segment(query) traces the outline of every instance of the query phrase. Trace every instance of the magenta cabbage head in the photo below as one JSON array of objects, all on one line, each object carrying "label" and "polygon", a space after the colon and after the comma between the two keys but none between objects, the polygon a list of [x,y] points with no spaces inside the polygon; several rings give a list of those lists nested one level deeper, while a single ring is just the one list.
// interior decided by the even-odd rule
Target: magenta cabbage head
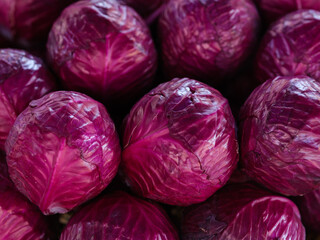
[{"label": "magenta cabbage head", "polygon": [[25,47],[32,46],[40,41],[45,41],[53,23],[65,6],[73,2],[73,0],[22,0],[24,1],[17,0],[0,0],[0,35],[6,39],[14,42]]},{"label": "magenta cabbage head", "polygon": [[118,137],[115,131],[115,127],[104,106],[86,95],[74,92],[61,91],[51,93],[37,100],[32,101],[29,105],[17,118],[10,132],[5,146],[7,157],[7,162],[10,176],[19,191],[28,197],[30,201],[37,205],[44,214],[64,213],[70,210],[97,195],[109,184],[115,175],[120,161],[120,149]]},{"label": "magenta cabbage head", "polygon": [[159,37],[161,42],[164,71],[171,77],[189,77],[204,81],[216,83],[222,77],[235,71],[250,53],[256,39],[259,23],[259,17],[256,8],[250,0],[172,0],[168,4],[162,15],[159,19]]},{"label": "magenta cabbage head", "polygon": [[305,240],[305,229],[301,222],[299,211],[295,204],[287,198],[274,195],[251,184],[248,183],[244,184],[238,184],[228,185],[220,190],[204,203],[187,208],[185,211],[182,223],[182,240],[207,239],[217,240],[236,239],[274,239],[285,240],[290,239],[301,240]]},{"label": "magenta cabbage head", "polygon": [[158,86],[143,97],[131,110],[124,123],[123,145],[124,149],[122,153],[121,173],[128,186],[137,193],[144,197],[156,200],[168,204],[184,206],[204,201],[225,184],[234,169],[238,160],[238,146],[235,134],[235,123],[228,102],[217,90],[195,80],[185,79],[174,79]]},{"label": "magenta cabbage head", "polygon": [[265,17],[267,21],[271,22],[289,13],[302,9],[309,9],[320,10],[320,2],[317,0],[298,0],[300,1],[294,0],[255,0],[263,16]]},{"label": "magenta cabbage head", "polygon": [[62,78],[62,82],[65,87],[70,90],[74,90],[86,93],[96,99],[110,101],[118,100],[123,101],[140,93],[146,89],[150,84],[156,69],[156,51],[150,33],[143,19],[131,8],[121,4],[115,0],[88,0],[75,3],[66,8],[54,24],[51,30],[47,44],[47,53],[48,59],[57,74]]},{"label": "magenta cabbage head", "polygon": [[48,223],[45,218],[37,208],[37,207],[32,204],[21,194],[16,190],[8,175],[6,163],[1,158],[0,163],[0,240],[14,240],[18,239],[29,240],[45,240],[49,239],[50,233]]},{"label": "magenta cabbage head", "polygon": [[320,82],[320,47],[318,43],[320,40],[320,12],[313,10],[300,10],[287,15],[275,22],[267,32],[263,38],[257,54],[256,78],[262,82],[278,76],[286,76],[307,75]]},{"label": "magenta cabbage head", "polygon": [[51,75],[44,65],[41,59],[34,56],[22,50],[10,49],[0,49],[0,149],[4,151],[4,144],[8,134],[18,114],[20,114],[28,105],[30,101],[41,97],[51,91],[55,88],[55,82]]},{"label": "magenta cabbage head", "polygon": [[304,223],[306,227],[308,227],[313,230],[320,233],[320,189],[319,189],[299,197],[296,198],[296,201],[301,213],[303,223]]},{"label": "magenta cabbage head", "polygon": [[320,159],[319,161],[320,150],[319,146],[320,140],[320,84],[315,80],[305,76],[299,76],[295,77],[278,77],[272,80],[267,81],[253,91],[242,108],[240,113],[241,129],[241,159],[243,167],[248,175],[258,182],[272,190],[285,195],[302,195],[320,187]]},{"label": "magenta cabbage head", "polygon": [[82,208],[73,216],[64,230],[61,236],[60,240],[79,239],[104,240],[105,239],[123,239],[140,240],[144,239],[153,240],[163,239],[170,240],[175,240],[179,239],[176,231],[169,220],[165,212],[157,205],[132,196],[124,192],[119,191],[102,197]]}]

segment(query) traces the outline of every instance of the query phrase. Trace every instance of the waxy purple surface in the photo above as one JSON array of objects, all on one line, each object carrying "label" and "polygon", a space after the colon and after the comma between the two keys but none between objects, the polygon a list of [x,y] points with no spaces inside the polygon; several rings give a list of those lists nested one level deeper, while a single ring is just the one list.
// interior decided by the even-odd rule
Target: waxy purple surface
[{"label": "waxy purple surface", "polygon": [[8,167],[11,178],[20,192],[28,197],[30,201],[37,205],[44,214],[65,213],[97,195],[110,183],[117,171],[120,160],[120,149],[119,140],[113,123],[103,105],[83,94],[75,92],[59,91],[47,95],[40,99],[31,102],[27,108],[19,115],[9,134],[6,144],[6,150]]},{"label": "waxy purple surface", "polygon": [[63,85],[68,89],[83,92],[88,94],[94,98],[103,101],[111,102],[124,101],[144,91],[150,84],[156,69],[156,53],[153,42],[148,29],[144,21],[133,9],[114,0],[90,0],[86,1],[80,1],[66,8],[58,19],[54,24],[49,35],[47,46],[47,54],[49,62],[56,72],[62,79]]},{"label": "waxy purple surface", "polygon": [[319,124],[320,118],[320,84],[311,78],[304,76],[299,76],[295,77],[278,77],[272,80],[268,80],[253,91],[242,108],[240,113],[241,129],[241,161],[244,169],[249,176],[260,183],[274,191],[287,195],[302,195],[320,187],[320,128]]},{"label": "waxy purple surface", "polygon": [[14,240],[18,239],[25,240],[48,240],[50,236],[49,226],[47,221],[41,213],[37,207],[32,204],[21,194],[15,189],[14,185],[10,179],[7,169],[7,166],[4,160],[0,158],[0,239],[7,240]]},{"label": "waxy purple surface", "polygon": [[0,49],[0,149],[4,150],[4,144],[8,134],[18,114],[20,114],[28,105],[30,101],[37,99],[54,90],[55,86],[54,80],[50,73],[44,65],[41,59],[34,56],[23,50],[11,49]]},{"label": "waxy purple surface", "polygon": [[159,19],[159,38],[161,42],[161,51],[165,74],[171,77],[188,77],[203,81],[207,81],[213,83],[217,83],[222,77],[235,71],[246,58],[254,46],[258,31],[259,25],[259,17],[256,8],[250,0],[172,0],[168,4],[162,15]]},{"label": "waxy purple surface", "polygon": [[178,205],[188,205],[200,202],[205,200],[226,183],[235,167],[238,160],[238,146],[235,134],[235,123],[227,100],[216,90],[195,80],[185,79],[176,79],[160,85],[144,96],[131,110],[124,123],[123,147],[121,169],[121,173],[127,184],[132,190],[145,197],[169,204]]},{"label": "waxy purple surface", "polygon": [[53,23],[65,6],[73,2],[73,0],[10,0],[0,0],[0,35],[6,39],[14,42],[25,47],[29,47],[31,46],[36,47],[36,43],[40,41],[45,41]]},{"label": "waxy purple surface", "polygon": [[200,239],[207,240],[246,239],[244,240],[271,239],[287,240],[290,239],[301,240],[305,240],[305,229],[301,222],[299,211],[292,201],[286,198],[274,195],[251,184],[248,183],[244,184],[238,184],[228,185],[221,189],[205,202],[185,209],[182,225],[182,239],[187,240]]},{"label": "waxy purple surface", "polygon": [[263,82],[269,79],[279,76],[289,76],[306,75],[320,82],[320,12],[313,10],[301,10],[289,14],[281,18],[272,25],[263,38],[260,44],[256,59],[256,70],[255,74],[257,79]]},{"label": "waxy purple surface", "polygon": [[61,240],[82,239],[100,240],[111,239],[119,239],[123,240],[127,239],[134,240],[143,240],[141,239],[156,240],[162,239],[169,240],[177,240],[179,239],[176,231],[164,211],[157,205],[132,196],[124,192],[117,192],[99,198],[94,202],[88,204],[73,216],[61,235]]},{"label": "waxy purple surface", "polygon": [[316,0],[255,0],[262,14],[265,18],[267,21],[271,22],[291,12],[302,9],[309,9],[320,10],[320,1]]}]

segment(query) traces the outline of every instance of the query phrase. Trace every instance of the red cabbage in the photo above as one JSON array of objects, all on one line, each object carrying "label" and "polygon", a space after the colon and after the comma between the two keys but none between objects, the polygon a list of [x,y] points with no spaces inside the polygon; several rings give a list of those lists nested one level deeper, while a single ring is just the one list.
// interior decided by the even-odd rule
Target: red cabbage
[{"label": "red cabbage", "polygon": [[228,185],[220,190],[204,203],[187,208],[185,211],[182,224],[182,239],[187,240],[201,239],[205,240],[248,239],[289,240],[287,239],[301,240],[305,240],[305,229],[301,222],[298,209],[293,202],[286,198],[274,195],[251,184],[240,184]]},{"label": "red cabbage", "polygon": [[267,81],[253,91],[242,108],[240,113],[241,129],[241,162],[247,174],[255,180],[267,187],[284,195],[302,195],[320,187],[320,162],[319,158],[320,152],[320,127],[319,123],[320,119],[320,83],[306,76],[298,76],[296,77],[278,77],[272,80]]},{"label": "red cabbage", "polygon": [[320,47],[319,43],[320,39],[320,12],[312,10],[301,10],[287,15],[275,22],[267,32],[261,42],[257,56],[256,76],[261,82],[279,76],[284,76],[307,75],[320,82]]},{"label": "red cabbage", "polygon": [[14,240],[19,239],[28,240],[32,240],[49,239],[50,232],[47,220],[45,218],[37,208],[37,207],[32,204],[22,195],[15,189],[13,184],[10,180],[5,162],[0,159],[0,220],[0,239],[7,240]]},{"label": "red cabbage", "polygon": [[174,79],[155,88],[142,98],[131,110],[125,121],[125,126],[123,140],[124,149],[122,153],[121,174],[130,188],[142,196],[172,205],[188,205],[204,201],[225,184],[235,167],[238,159],[238,147],[235,132],[235,123],[227,100],[216,90],[198,81],[185,78],[183,79]]},{"label": "red cabbage", "polygon": [[28,105],[30,101],[41,97],[51,91],[55,88],[55,82],[51,75],[44,65],[41,59],[34,56],[22,50],[10,49],[0,49],[0,149],[4,151],[4,144],[8,134],[18,114],[20,114]]},{"label": "red cabbage", "polygon": [[47,46],[47,51],[48,59],[55,71],[62,79],[63,84],[67,89],[80,91],[86,93],[99,100],[112,101],[123,101],[138,94],[149,86],[156,69],[156,52],[148,28],[142,18],[131,8],[121,4],[114,0],[89,0],[76,2],[65,9],[62,14],[54,24],[49,35]]},{"label": "red cabbage", "polygon": [[44,214],[64,213],[97,195],[110,183],[117,171],[120,160],[120,149],[118,137],[113,123],[103,105],[83,94],[72,92],[61,91],[51,93],[37,100],[32,101],[29,105],[17,118],[9,134],[5,147],[10,176],[19,191],[29,198],[29,200],[36,204]]},{"label": "red cabbage", "polygon": [[0,2],[0,35],[9,41],[13,41],[25,47],[29,47],[31,46],[36,47],[36,43],[46,40],[49,31],[54,21],[59,15],[63,8],[75,0],[2,0]]},{"label": "red cabbage", "polygon": [[142,240],[142,239],[155,240],[163,239],[168,240],[177,240],[178,236],[176,231],[170,222],[166,214],[159,206],[132,196],[124,192],[116,192],[102,197],[84,207],[72,217],[62,234],[60,240],[81,239],[101,240],[108,239],[119,239]]},{"label": "red cabbage", "polygon": [[247,57],[255,42],[258,30],[259,22],[259,17],[256,9],[251,0],[171,0],[159,20],[159,36],[162,48],[162,55],[164,70],[170,77],[189,77],[204,81],[215,82],[228,73],[234,72]]},{"label": "red cabbage", "polygon": [[300,9],[309,9],[320,10],[320,1],[318,0],[264,0],[255,0],[264,17],[270,22],[275,20],[291,12],[293,12]]}]

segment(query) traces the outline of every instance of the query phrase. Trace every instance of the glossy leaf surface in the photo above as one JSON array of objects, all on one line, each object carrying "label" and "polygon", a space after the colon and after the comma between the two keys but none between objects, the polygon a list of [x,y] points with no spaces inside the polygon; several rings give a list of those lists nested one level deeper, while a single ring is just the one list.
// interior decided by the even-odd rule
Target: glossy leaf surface
[{"label": "glossy leaf surface", "polygon": [[124,124],[125,126],[123,141],[124,150],[122,154],[122,174],[128,186],[141,195],[165,203],[176,205],[188,205],[205,200],[226,183],[235,167],[238,159],[238,147],[235,132],[235,123],[227,100],[216,90],[207,85],[194,80],[185,78],[183,79],[176,79],[160,85],[148,93],[133,107]]},{"label": "glossy leaf surface", "polygon": [[274,191],[287,195],[302,195],[320,187],[320,128],[319,124],[320,102],[320,84],[311,78],[304,76],[299,76],[295,77],[278,77],[272,80],[269,80],[254,90],[242,108],[240,113],[241,127],[241,158],[242,164],[247,174],[255,180]]},{"label": "glossy leaf surface", "polygon": [[73,92],[62,91],[49,94],[38,100],[32,101],[27,108],[18,117],[9,135],[6,145],[7,161],[11,178],[20,192],[21,192],[37,205],[44,214],[64,213],[97,195],[110,183],[117,171],[120,158],[120,149],[118,137],[113,123],[103,105],[83,94]]}]

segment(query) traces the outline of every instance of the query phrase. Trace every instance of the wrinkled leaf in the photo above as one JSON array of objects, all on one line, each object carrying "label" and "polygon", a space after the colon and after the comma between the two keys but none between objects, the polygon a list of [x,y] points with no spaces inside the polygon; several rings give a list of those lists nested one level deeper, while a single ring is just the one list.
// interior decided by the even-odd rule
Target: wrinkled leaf
[{"label": "wrinkled leaf", "polygon": [[55,83],[50,73],[46,68],[42,60],[22,50],[10,49],[1,49],[0,52],[0,149],[4,150],[4,144],[10,130],[18,114],[20,114],[28,105],[30,101],[41,97],[51,91],[55,88]]},{"label": "wrinkled leaf", "polygon": [[45,41],[48,33],[53,23],[63,9],[66,6],[75,0],[22,0],[24,1],[16,0],[0,0],[0,36],[7,40],[12,41],[24,47],[38,47],[37,43],[41,41]]},{"label": "wrinkled leaf", "polygon": [[142,91],[149,86],[156,69],[156,52],[148,28],[143,20],[133,9],[121,4],[114,0],[90,0],[86,1],[80,1],[67,7],[54,24],[49,35],[47,46],[48,59],[55,71],[60,76],[65,87],[71,90],[81,91],[90,95],[96,99],[112,101],[124,101],[134,96]]},{"label": "wrinkled leaf", "polygon": [[32,101],[26,109],[18,117],[9,135],[6,145],[7,161],[11,178],[20,192],[21,192],[37,205],[44,214],[64,213],[97,195],[109,184],[116,173],[120,159],[120,149],[118,137],[113,123],[103,105],[83,94],[72,92],[61,91],[49,94],[38,100]]},{"label": "wrinkled leaf", "polygon": [[240,113],[241,127],[241,159],[243,167],[247,174],[255,180],[274,191],[287,195],[301,195],[320,187],[320,128],[319,123],[320,101],[320,84],[313,79],[305,76],[299,76],[295,77],[278,77],[272,80],[267,81],[254,90],[242,108]]},{"label": "wrinkled leaf", "polygon": [[161,50],[165,74],[171,77],[188,77],[203,81],[207,81],[216,84],[222,77],[235,71],[250,53],[255,43],[259,26],[259,16],[255,7],[251,0],[217,0],[213,1],[203,0],[171,0],[159,19],[159,38],[161,42]]},{"label": "wrinkled leaf", "polygon": [[262,82],[278,76],[289,76],[306,75],[311,77],[320,82],[320,46],[319,42],[320,36],[320,12],[313,10],[300,10],[287,15],[275,22],[267,32],[261,41],[257,55],[256,78]]},{"label": "wrinkled leaf", "polygon": [[300,240],[305,240],[305,230],[300,220],[300,215],[297,207],[290,200],[283,197],[276,196],[265,190],[261,189],[250,183],[240,184],[233,184],[225,186],[204,203],[190,207],[185,210],[182,226],[182,239],[187,240],[195,239],[208,240],[229,240],[233,239],[250,240],[263,239],[274,240],[278,239],[285,240],[291,239]]},{"label": "wrinkled leaf", "polygon": [[186,78],[184,79],[176,79],[160,85],[148,93],[133,107],[124,124],[125,127],[123,141],[124,150],[122,154],[122,174],[128,186],[141,195],[165,203],[176,205],[188,205],[205,200],[226,183],[235,167],[238,159],[238,147],[235,132],[235,123],[227,100],[216,90],[200,82]]},{"label": "wrinkled leaf", "polygon": [[102,240],[107,239],[121,239],[142,240],[140,239],[157,240],[163,239],[170,240],[175,240],[179,239],[176,231],[172,225],[164,211],[157,205],[134,197],[124,192],[118,192],[101,197],[100,198],[81,209],[73,216],[61,235],[61,240],[80,239]]}]

